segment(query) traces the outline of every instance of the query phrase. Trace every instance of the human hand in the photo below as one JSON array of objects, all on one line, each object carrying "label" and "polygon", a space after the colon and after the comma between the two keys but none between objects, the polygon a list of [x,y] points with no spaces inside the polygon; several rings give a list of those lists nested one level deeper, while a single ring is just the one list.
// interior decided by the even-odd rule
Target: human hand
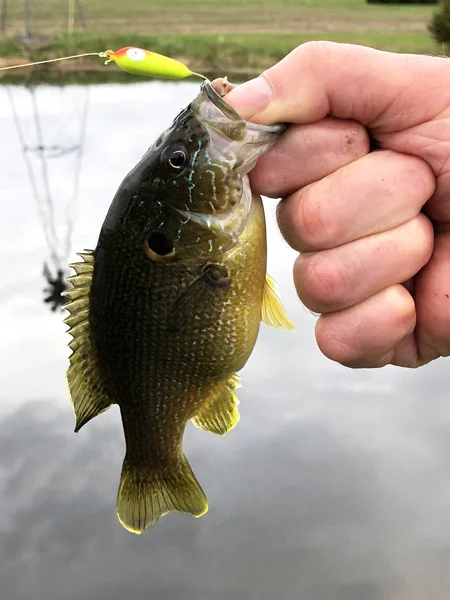
[{"label": "human hand", "polygon": [[[316,338],[321,351],[330,358],[350,367],[377,367],[389,364],[416,367],[450,353],[450,61],[442,58],[385,53],[368,48],[327,42],[312,42],[300,46],[260,77],[234,89],[225,98],[242,116],[258,123],[288,122],[292,124],[272,149],[260,159],[251,176],[252,188],[263,195],[284,198],[277,209],[279,226],[288,243],[301,253],[294,266],[294,280],[299,297],[308,308],[321,314],[316,326]],[[379,150],[369,153],[370,138],[376,141]]]}]

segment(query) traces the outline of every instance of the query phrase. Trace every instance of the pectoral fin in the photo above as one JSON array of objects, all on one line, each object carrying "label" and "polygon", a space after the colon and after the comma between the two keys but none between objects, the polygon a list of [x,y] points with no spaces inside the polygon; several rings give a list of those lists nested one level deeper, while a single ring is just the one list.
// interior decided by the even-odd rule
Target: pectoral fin
[{"label": "pectoral fin", "polygon": [[288,317],[282,304],[277,285],[273,279],[267,274],[266,275],[263,294],[262,313],[261,321],[271,327],[282,329],[295,330],[295,325]]},{"label": "pectoral fin", "polygon": [[192,420],[197,427],[218,435],[224,435],[234,428],[237,424],[240,418],[237,406],[239,402],[234,390],[240,387],[240,379],[235,373],[219,390],[217,393],[212,396]]},{"label": "pectoral fin", "polygon": [[231,279],[225,266],[214,264],[210,264],[205,266],[200,276],[191,283],[169,311],[167,318],[168,326],[168,330],[172,332],[179,331],[193,315],[202,315],[210,302],[218,295],[225,297],[231,284]]}]

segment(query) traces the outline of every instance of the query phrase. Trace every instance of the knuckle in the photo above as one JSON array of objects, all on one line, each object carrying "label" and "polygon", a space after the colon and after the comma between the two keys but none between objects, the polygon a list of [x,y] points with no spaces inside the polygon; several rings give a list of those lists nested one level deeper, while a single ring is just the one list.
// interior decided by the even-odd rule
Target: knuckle
[{"label": "knuckle", "polygon": [[280,198],[280,188],[282,189],[287,187],[287,175],[285,174],[280,175],[279,171],[271,165],[271,164],[267,159],[272,157],[266,155],[261,163],[257,163],[250,176],[250,180],[253,188],[256,192],[261,193],[265,196],[271,198]]},{"label": "knuckle", "polygon": [[435,177],[429,165],[423,160],[418,157],[407,155],[403,155],[399,167],[402,171],[402,176],[406,176],[409,182],[410,189],[413,197],[415,197],[421,206],[430,198],[434,191],[435,187]]},{"label": "knuckle", "polygon": [[426,216],[420,213],[414,219],[417,231],[412,237],[415,242],[415,246],[418,260],[421,268],[430,260],[433,250],[434,242],[434,232],[432,223]]},{"label": "knuckle", "polygon": [[415,170],[416,177],[419,177],[420,188],[422,192],[422,196],[421,207],[427,201],[429,200],[434,193],[436,188],[436,178],[432,170],[431,166],[420,159],[418,159],[417,166]]},{"label": "knuckle", "polygon": [[318,55],[322,55],[328,58],[336,45],[334,42],[318,40],[316,41],[309,41],[302,44],[296,48],[295,52],[302,55],[302,58],[306,60],[311,59],[314,63],[318,60]]},{"label": "knuckle", "polygon": [[339,306],[345,301],[346,291],[347,287],[346,282],[346,278],[342,268],[336,260],[332,260],[330,256],[323,256],[320,252],[314,255],[305,259],[301,257],[298,261],[295,276],[297,291],[307,307],[318,312],[326,312],[332,308]]},{"label": "knuckle", "polygon": [[370,145],[369,136],[365,127],[361,124],[355,121],[350,121],[343,124],[343,128],[342,132],[343,136],[342,144],[343,154],[349,156],[353,161],[361,157],[368,153]]},{"label": "knuckle", "polygon": [[388,150],[380,151],[380,160],[388,159],[391,166],[393,182],[402,181],[402,190],[408,196],[409,200],[412,204],[416,204],[418,209],[431,197],[435,189],[436,182],[434,174],[430,166],[423,160],[417,156],[402,154]]},{"label": "knuckle", "polygon": [[326,218],[326,212],[323,203],[317,201],[314,191],[314,185],[311,185],[301,191],[297,203],[296,225],[307,247],[313,249],[321,249],[329,246],[334,234],[332,222]]},{"label": "knuckle", "polygon": [[321,351],[326,357],[338,362],[344,366],[355,367],[359,365],[362,360],[362,354],[360,350],[351,346],[346,340],[349,336],[345,327],[340,326],[338,322],[334,320],[330,323],[319,320],[316,327],[316,341]]},{"label": "knuckle", "polygon": [[406,288],[406,287],[400,284],[396,284],[391,286],[384,291],[384,296],[383,301],[388,308],[389,306],[389,312],[395,320],[395,328],[397,332],[397,337],[401,338],[405,335],[411,332],[414,327],[416,318],[416,306],[413,298]]}]

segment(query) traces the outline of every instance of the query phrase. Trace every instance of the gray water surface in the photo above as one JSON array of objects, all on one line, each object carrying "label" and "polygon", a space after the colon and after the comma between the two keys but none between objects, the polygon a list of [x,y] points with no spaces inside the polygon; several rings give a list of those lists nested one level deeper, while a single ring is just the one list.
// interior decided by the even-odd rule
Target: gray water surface
[{"label": "gray water surface", "polygon": [[[116,406],[76,433],[64,376],[68,353],[63,314],[52,313],[42,301],[42,264],[50,255],[38,209],[45,213],[44,175],[37,151],[28,150],[41,200],[35,201],[11,110],[13,105],[29,145],[38,144],[32,94],[24,88],[0,88],[0,333],[0,600],[276,600],[447,600],[450,581],[450,441],[449,362],[442,360],[416,371],[389,368],[373,371],[350,371],[323,358],[314,342],[314,318],[297,300],[290,273],[295,256],[276,230],[273,201],[266,201],[269,235],[269,272],[279,282],[287,309],[297,325],[296,333],[263,328],[256,348],[243,373],[239,427],[222,439],[188,425],[184,449],[209,498],[210,513],[198,520],[184,514],[170,514],[139,538],[123,530],[115,518],[115,497],[125,445]],[[54,203],[57,242],[63,248],[67,237],[66,218],[68,209],[74,222],[70,253],[95,246],[101,224],[118,185],[153,140],[198,91],[198,83],[151,83],[60,88],[40,87],[35,93],[41,130],[49,146],[77,144],[84,107],[88,106],[78,203],[71,202],[75,152],[48,159],[48,178]]]}]

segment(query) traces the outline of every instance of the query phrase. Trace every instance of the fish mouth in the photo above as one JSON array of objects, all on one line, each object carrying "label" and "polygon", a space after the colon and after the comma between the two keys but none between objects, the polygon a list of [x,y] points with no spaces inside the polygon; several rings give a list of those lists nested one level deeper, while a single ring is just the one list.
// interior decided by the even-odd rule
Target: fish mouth
[{"label": "fish mouth", "polygon": [[207,98],[213,103],[215,107],[221,111],[225,117],[237,123],[244,122],[244,121],[234,109],[230,104],[229,104],[217,93],[212,84],[209,80],[205,80],[201,87],[201,92],[206,93]]},{"label": "fish mouth", "polygon": [[283,124],[260,125],[244,120],[217,92],[211,82],[207,80],[202,84],[199,94],[191,103],[189,109],[189,117],[193,117],[202,130],[202,138],[199,148],[203,143],[202,167],[211,183],[208,206],[204,205],[196,210],[177,208],[184,222],[191,221],[210,233],[209,246],[206,252],[209,258],[220,257],[236,245],[245,226],[252,204],[252,193],[247,175],[254,166],[258,158],[272,146],[287,126]]},{"label": "fish mouth", "polygon": [[242,119],[239,115],[216,91],[210,81],[206,80],[202,84],[200,92],[192,103],[192,108],[203,127],[209,135],[212,145],[224,158],[230,162],[230,166],[243,175],[247,174],[254,166],[258,158],[271,147],[286,128],[286,124],[264,125],[256,124]]}]

